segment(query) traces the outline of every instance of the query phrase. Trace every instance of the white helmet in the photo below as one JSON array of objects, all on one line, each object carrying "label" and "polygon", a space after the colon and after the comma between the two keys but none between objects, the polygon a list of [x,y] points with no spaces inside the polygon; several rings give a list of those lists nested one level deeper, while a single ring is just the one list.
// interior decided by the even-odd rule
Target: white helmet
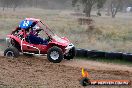
[{"label": "white helmet", "polygon": [[31,29],[36,30],[40,29],[41,28],[37,25],[36,25]]}]

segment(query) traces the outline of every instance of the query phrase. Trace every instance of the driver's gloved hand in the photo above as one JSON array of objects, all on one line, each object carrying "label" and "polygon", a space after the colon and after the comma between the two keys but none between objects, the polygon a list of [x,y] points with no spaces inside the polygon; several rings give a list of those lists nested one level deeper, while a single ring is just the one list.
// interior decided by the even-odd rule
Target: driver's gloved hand
[{"label": "driver's gloved hand", "polygon": [[48,37],[44,40],[47,40],[48,42],[52,39],[49,37]]}]

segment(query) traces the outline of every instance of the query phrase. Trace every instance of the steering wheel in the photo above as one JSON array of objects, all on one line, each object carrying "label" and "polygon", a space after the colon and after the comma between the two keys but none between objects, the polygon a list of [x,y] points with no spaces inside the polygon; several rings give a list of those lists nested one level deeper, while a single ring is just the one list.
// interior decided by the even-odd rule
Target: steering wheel
[{"label": "steering wheel", "polygon": [[38,29],[35,31],[39,32],[43,30],[44,29]]},{"label": "steering wheel", "polygon": [[46,39],[48,42],[52,40],[51,39],[49,35]]}]

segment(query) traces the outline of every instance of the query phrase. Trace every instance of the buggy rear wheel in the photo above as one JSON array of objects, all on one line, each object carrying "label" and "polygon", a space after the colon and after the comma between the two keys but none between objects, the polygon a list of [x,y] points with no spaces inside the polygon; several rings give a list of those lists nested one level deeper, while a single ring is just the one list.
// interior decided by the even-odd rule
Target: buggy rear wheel
[{"label": "buggy rear wheel", "polygon": [[15,58],[19,57],[20,53],[19,55],[19,50],[16,48],[12,46],[8,47],[4,52],[4,56],[6,56],[8,58]]},{"label": "buggy rear wheel", "polygon": [[56,46],[51,47],[48,51],[47,56],[47,57],[50,62],[56,63],[60,63],[62,61],[63,57],[63,53],[62,49]]}]

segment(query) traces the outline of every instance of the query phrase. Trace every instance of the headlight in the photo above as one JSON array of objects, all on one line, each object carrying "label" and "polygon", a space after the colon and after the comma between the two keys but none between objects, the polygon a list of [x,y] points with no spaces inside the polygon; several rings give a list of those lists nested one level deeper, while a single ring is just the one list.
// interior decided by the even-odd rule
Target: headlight
[{"label": "headlight", "polygon": [[72,49],[74,46],[72,43],[68,45],[65,49],[66,49],[65,53],[68,53],[70,49]]}]

